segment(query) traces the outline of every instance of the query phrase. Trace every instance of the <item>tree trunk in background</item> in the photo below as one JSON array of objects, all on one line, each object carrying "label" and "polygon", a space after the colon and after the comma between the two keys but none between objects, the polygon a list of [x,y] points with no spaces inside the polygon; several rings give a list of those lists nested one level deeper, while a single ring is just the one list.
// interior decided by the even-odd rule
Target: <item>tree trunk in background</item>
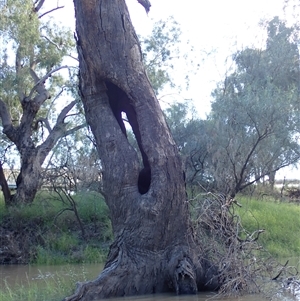
[{"label": "tree trunk in background", "polygon": [[[80,67],[80,90],[87,120],[94,134],[103,168],[103,191],[110,213],[115,240],[110,249],[109,255],[103,271],[96,280],[79,284],[74,294],[64,300],[91,300],[110,297],[136,295],[172,291],[178,293],[195,293],[204,287],[216,288],[217,284],[208,281],[212,275],[211,271],[207,273],[193,240],[192,228],[189,224],[189,211],[185,187],[185,179],[181,160],[143,66],[141,50],[124,0],[74,0],[75,6],[77,38]],[[143,163],[141,164],[137,153],[127,140],[125,127],[120,112],[125,112],[137,140]]]},{"label": "tree trunk in background", "polygon": [[1,160],[0,162],[0,183],[1,187],[4,197],[5,204],[6,206],[10,204],[11,200],[11,193],[5,176]]},{"label": "tree trunk in background", "polygon": [[40,187],[41,181],[42,164],[45,158],[44,157],[41,159],[38,151],[35,149],[27,148],[21,156],[21,169],[16,181],[17,188],[16,192],[12,197],[13,199],[12,204],[22,203],[25,204],[31,204],[35,198],[36,194]]}]

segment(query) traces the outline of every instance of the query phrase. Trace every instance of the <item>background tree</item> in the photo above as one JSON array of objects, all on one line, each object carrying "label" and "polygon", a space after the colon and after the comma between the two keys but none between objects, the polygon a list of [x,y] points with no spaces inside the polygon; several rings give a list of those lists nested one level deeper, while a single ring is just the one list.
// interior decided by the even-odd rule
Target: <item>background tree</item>
[{"label": "background tree", "polygon": [[299,58],[297,44],[297,28],[287,28],[284,22],[276,17],[268,23],[267,30],[268,34],[266,49],[262,50],[248,48],[235,54],[236,71],[227,77],[224,82],[213,93],[214,100],[212,104],[212,109],[209,119],[212,125],[210,132],[211,141],[210,150],[213,154],[211,163],[218,190],[234,195],[241,190],[267,175],[273,182],[277,169],[296,163],[300,156],[300,149],[297,137],[299,130]]},{"label": "background tree", "polygon": [[180,43],[181,31],[178,23],[174,19],[173,17],[170,17],[166,20],[161,20],[155,23],[150,36],[143,38],[144,37],[139,37],[141,44],[143,55],[143,59],[148,77],[157,96],[163,89],[168,83],[172,87],[176,86],[170,72],[173,68],[174,61],[179,57],[180,53],[179,45]]},{"label": "background tree", "polygon": [[194,192],[198,194],[201,185],[207,189],[211,188],[209,184],[212,180],[212,177],[208,174],[209,168],[209,149],[208,147],[210,139],[208,135],[208,127],[207,129],[208,122],[197,117],[195,110],[191,106],[188,102],[183,103],[176,103],[172,105],[164,111],[168,125],[171,131],[183,160],[185,167],[186,179],[186,183],[189,187],[192,197],[194,196]]},{"label": "background tree", "polygon": [[0,115],[4,134],[16,147],[20,155],[20,173],[17,179],[17,192],[9,202],[31,203],[40,185],[41,166],[51,150],[60,138],[73,132],[82,126],[73,127],[66,120],[78,101],[74,100],[61,110],[55,121],[55,114],[53,110],[53,102],[69,88],[71,83],[69,79],[64,79],[57,71],[67,67],[62,65],[63,58],[72,52],[73,41],[70,31],[57,26],[49,20],[42,21],[49,12],[41,12],[44,1],[12,1],[8,0],[1,5],[0,18],[0,36],[7,46],[2,49],[1,58],[0,95]]}]

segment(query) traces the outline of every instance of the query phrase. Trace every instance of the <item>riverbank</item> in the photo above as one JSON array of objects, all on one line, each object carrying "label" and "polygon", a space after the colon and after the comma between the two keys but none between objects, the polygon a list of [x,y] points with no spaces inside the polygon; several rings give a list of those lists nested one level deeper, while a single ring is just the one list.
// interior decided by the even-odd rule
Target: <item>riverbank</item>
[{"label": "riverbank", "polygon": [[[5,208],[3,200],[0,200],[0,237],[1,241],[0,264],[31,264],[46,265],[73,263],[99,263],[104,262],[112,239],[112,232],[108,209],[102,196],[96,193],[84,193],[66,197],[55,193],[41,192],[32,205],[28,206]],[[259,243],[275,257],[300,257],[300,206],[296,203],[282,202],[270,197],[262,199],[246,196],[238,196],[237,200],[243,207],[234,206],[235,213],[240,216],[243,227],[250,232],[260,229],[265,229],[264,233],[259,238]]]},{"label": "riverbank", "polygon": [[0,201],[0,238],[1,242],[0,251],[0,264],[32,264],[47,265],[73,263],[100,263],[105,260],[109,246],[112,240],[112,232],[108,209],[102,196],[96,193],[85,193],[74,195],[68,195],[52,192],[40,192],[31,205],[5,208],[3,200]]},{"label": "riverbank", "polygon": [[259,242],[272,256],[277,258],[298,257],[300,262],[300,206],[299,202],[292,202],[288,199],[283,200],[279,198],[269,197],[258,198],[247,196],[238,196],[237,201],[243,206],[241,207],[235,206],[236,213],[240,216],[243,225],[250,233],[260,229],[265,230],[259,237]]}]

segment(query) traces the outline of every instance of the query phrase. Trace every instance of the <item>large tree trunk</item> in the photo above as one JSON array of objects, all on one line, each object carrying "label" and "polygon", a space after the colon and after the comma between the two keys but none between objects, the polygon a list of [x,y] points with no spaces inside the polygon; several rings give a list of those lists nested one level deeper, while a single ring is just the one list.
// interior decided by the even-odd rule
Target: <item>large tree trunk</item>
[{"label": "large tree trunk", "polygon": [[[79,284],[75,294],[64,300],[91,300],[101,298],[173,291],[177,293],[195,293],[206,285],[215,288],[217,283],[207,282],[209,277],[199,259],[189,223],[189,213],[182,162],[161,110],[143,66],[140,47],[124,0],[74,0],[75,6],[80,72],[80,89],[87,120],[95,137],[103,168],[103,189],[106,201],[109,207],[115,240],[111,247],[104,270],[95,281]],[[141,164],[138,155],[126,138],[126,130],[121,117],[121,111],[125,112],[137,140],[142,159]]]}]

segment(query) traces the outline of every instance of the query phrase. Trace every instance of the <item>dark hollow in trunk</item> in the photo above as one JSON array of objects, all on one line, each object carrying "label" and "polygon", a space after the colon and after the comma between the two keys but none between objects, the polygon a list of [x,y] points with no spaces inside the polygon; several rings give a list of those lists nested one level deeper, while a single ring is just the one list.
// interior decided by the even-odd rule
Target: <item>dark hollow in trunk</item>
[{"label": "dark hollow in trunk", "polygon": [[[103,191],[110,213],[115,240],[111,247],[104,269],[96,280],[79,284],[74,294],[64,300],[92,300],[111,297],[168,292],[172,291],[176,293],[193,294],[200,290],[217,288],[216,269],[210,266],[202,257],[194,240],[189,218],[189,210],[185,188],[185,182],[182,162],[161,110],[143,66],[140,47],[124,0],[74,0],[76,17],[76,26],[80,73],[80,93],[84,105],[87,121],[93,131],[103,168]],[[137,140],[142,159],[142,165],[136,152],[127,139],[121,112],[125,112]]]}]

